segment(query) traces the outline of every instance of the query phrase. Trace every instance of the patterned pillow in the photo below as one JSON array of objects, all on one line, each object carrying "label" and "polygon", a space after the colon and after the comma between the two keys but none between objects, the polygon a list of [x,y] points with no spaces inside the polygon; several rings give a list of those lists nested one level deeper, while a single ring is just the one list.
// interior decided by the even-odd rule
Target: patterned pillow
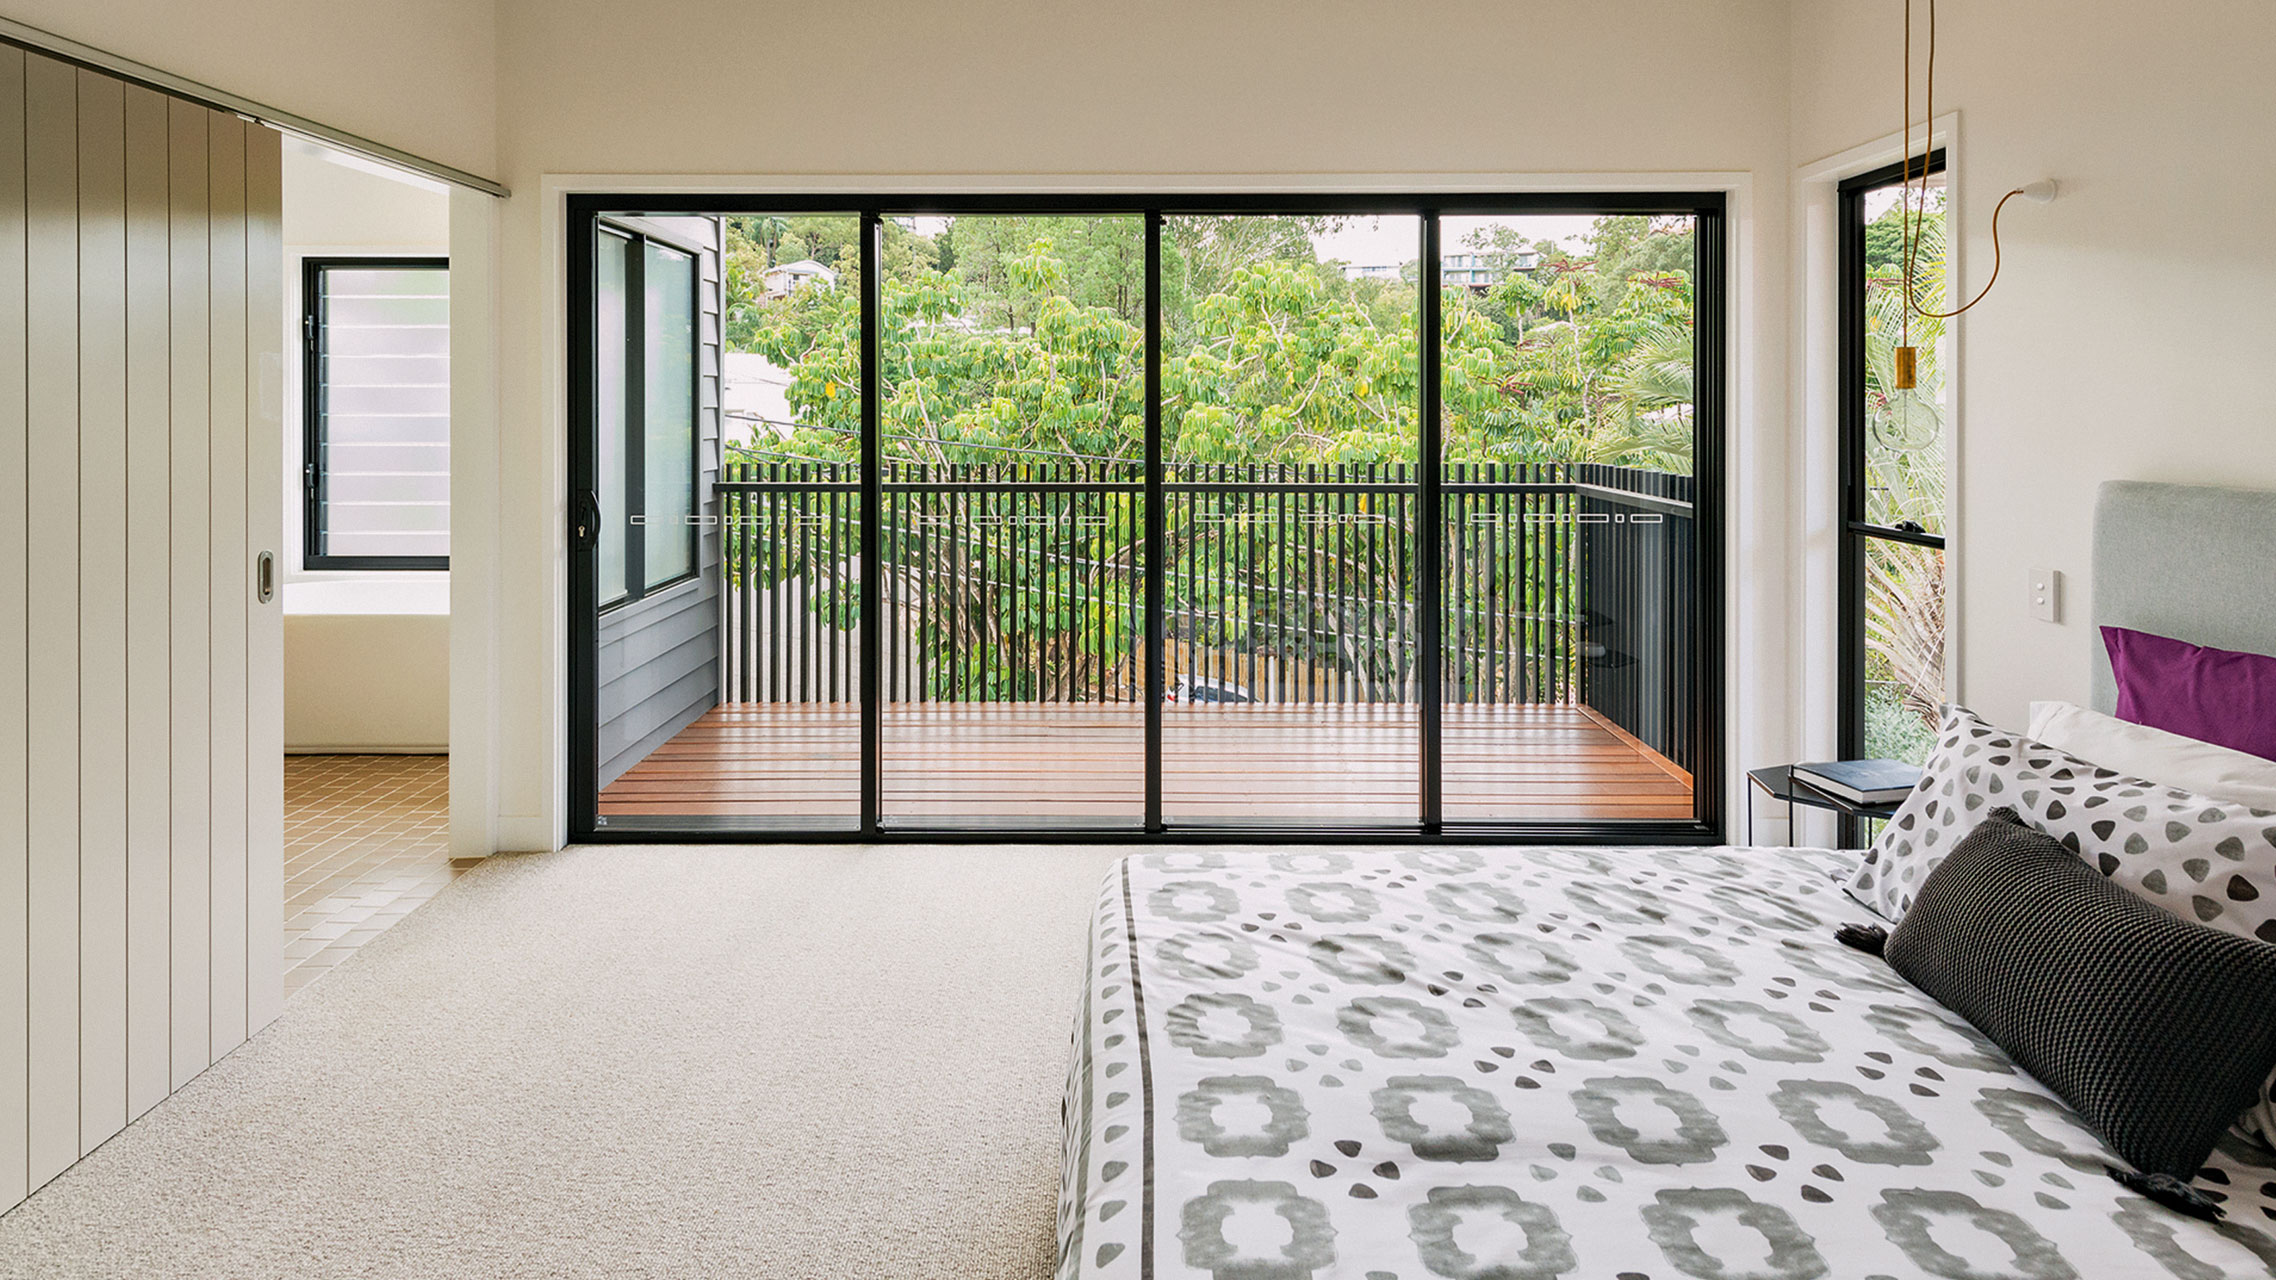
[{"label": "patterned pillow", "polygon": [[1994,806],[2012,806],[2025,822],[2053,837],[2117,884],[2181,917],[2240,935],[2276,943],[2276,813],[2162,786],[2094,765],[2024,736],[1992,727],[1962,707],[1949,710],[1939,741],[1919,784],[1877,838],[1848,885],[1850,894],[1892,921],[1901,919],[1930,871]]}]

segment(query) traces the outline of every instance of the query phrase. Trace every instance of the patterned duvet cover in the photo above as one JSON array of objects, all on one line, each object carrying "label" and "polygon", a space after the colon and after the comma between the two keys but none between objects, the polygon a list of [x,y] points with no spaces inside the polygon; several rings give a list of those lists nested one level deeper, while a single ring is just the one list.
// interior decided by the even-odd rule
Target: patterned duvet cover
[{"label": "patterned duvet cover", "polygon": [[1970,1027],[1872,959],[1832,941],[1834,923],[1872,918],[1837,886],[1854,855],[1779,849],[1444,849],[1166,852],[1127,859],[1108,876],[1097,909],[1067,1091],[1059,1273],[1063,1280],[1373,1280],[1587,1278],[2079,1280],[2276,1276],[2276,1156],[2243,1138],[2226,1139],[2199,1184],[2225,1198],[2226,1223],[2189,1220],[2123,1189],[2103,1172],[2113,1158],[2065,1107]]}]

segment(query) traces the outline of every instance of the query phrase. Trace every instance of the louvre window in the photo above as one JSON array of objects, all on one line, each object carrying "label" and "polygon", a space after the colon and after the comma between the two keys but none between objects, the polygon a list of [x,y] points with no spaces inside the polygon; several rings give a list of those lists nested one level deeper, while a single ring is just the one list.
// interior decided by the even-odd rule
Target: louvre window
[{"label": "louvre window", "polygon": [[449,561],[449,290],[447,261],[402,259],[309,259],[304,267],[306,426],[304,461],[305,567],[312,569],[445,569]]}]

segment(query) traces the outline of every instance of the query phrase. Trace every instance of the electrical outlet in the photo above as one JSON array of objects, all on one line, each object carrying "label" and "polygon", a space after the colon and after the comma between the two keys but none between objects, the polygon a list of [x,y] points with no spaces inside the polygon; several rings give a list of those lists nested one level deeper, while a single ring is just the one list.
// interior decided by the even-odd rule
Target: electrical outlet
[{"label": "electrical outlet", "polygon": [[2060,600],[2062,576],[2058,570],[2034,568],[2028,571],[2029,587],[2032,615],[2040,620],[2053,623],[2060,621]]}]

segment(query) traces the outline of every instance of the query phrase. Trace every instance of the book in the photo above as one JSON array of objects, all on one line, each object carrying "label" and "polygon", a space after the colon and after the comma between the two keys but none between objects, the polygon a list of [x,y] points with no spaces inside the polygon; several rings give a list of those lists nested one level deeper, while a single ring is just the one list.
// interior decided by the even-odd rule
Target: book
[{"label": "book", "polygon": [[1891,760],[1874,759],[1796,764],[1790,768],[1793,779],[1831,796],[1859,805],[1878,806],[1900,802],[1918,783],[1922,774],[1919,766]]}]

